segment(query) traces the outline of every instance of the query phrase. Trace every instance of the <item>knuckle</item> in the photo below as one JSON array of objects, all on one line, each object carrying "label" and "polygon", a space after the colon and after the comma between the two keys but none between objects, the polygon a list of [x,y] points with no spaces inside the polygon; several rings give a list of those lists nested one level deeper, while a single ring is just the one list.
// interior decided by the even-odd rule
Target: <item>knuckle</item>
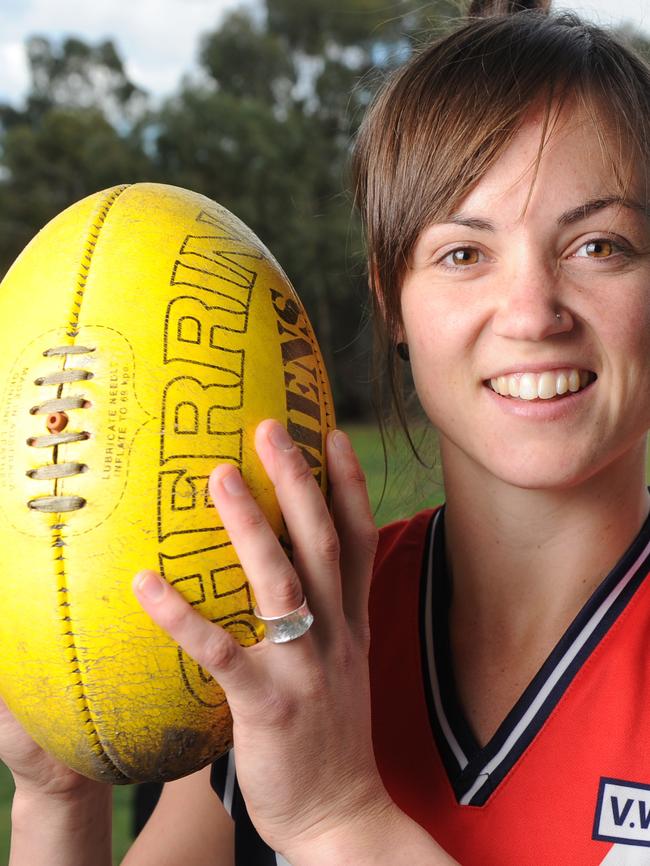
[{"label": "knuckle", "polygon": [[311,469],[297,447],[294,446],[289,453],[288,470],[289,468],[289,476],[292,481],[302,483],[310,483],[314,480]]},{"label": "knuckle", "polygon": [[256,709],[258,719],[262,720],[271,727],[279,727],[286,728],[295,717],[299,709],[299,701],[293,696],[277,690],[268,690],[261,700]]},{"label": "knuckle", "polygon": [[297,576],[293,570],[288,571],[279,575],[274,583],[272,591],[274,600],[279,604],[286,605],[290,605],[292,610],[301,603],[303,596],[302,588]]},{"label": "knuckle", "polygon": [[324,561],[328,563],[338,563],[340,555],[340,544],[338,536],[331,526],[316,539],[314,547],[319,557]]},{"label": "knuckle", "polygon": [[362,550],[374,556],[377,549],[379,538],[379,532],[374,523],[368,522],[361,526],[358,535],[357,542]]},{"label": "knuckle", "polygon": [[258,530],[265,525],[265,518],[263,513],[257,506],[253,505],[254,506],[244,510],[239,517],[241,527],[245,530]]},{"label": "knuckle", "polygon": [[233,668],[238,656],[238,647],[233,639],[226,633],[220,629],[214,628],[211,632],[205,643],[201,654],[201,658],[197,659],[202,666],[211,671],[225,671]]},{"label": "knuckle", "polygon": [[188,607],[186,603],[175,599],[175,603],[168,606],[165,612],[164,621],[164,628],[173,634],[178,634],[184,632],[191,627],[192,612],[192,608]]},{"label": "knuckle", "polygon": [[367,484],[367,480],[366,475],[361,466],[356,459],[350,462],[347,475],[349,481],[356,485],[361,486],[365,491]]}]

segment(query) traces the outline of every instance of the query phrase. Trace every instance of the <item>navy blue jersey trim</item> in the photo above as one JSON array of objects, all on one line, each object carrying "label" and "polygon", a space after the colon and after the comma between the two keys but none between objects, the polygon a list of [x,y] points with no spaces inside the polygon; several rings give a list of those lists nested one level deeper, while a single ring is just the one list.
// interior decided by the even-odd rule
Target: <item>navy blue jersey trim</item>
[{"label": "navy blue jersey trim", "polygon": [[228,771],[229,753],[227,753],[212,763],[210,778],[211,786],[221,801],[224,802],[227,775]]},{"label": "navy blue jersey trim", "polygon": [[[432,624],[439,619],[431,615],[441,607],[440,614],[445,621],[448,616],[448,599],[441,597],[442,593],[436,593],[430,576],[435,573],[446,580],[446,569],[441,571],[438,560],[444,556],[444,534],[442,529],[443,509],[440,509],[433,517],[427,531],[421,570],[419,602],[419,632],[425,697],[431,726],[440,755],[452,785],[467,764],[467,752],[468,740],[465,734],[464,718],[455,718],[445,732],[443,728],[447,709],[450,705],[449,692],[451,681],[451,664],[436,665],[435,658],[449,658],[442,643],[442,631]],[[435,679],[429,673],[434,664],[440,673]],[[435,685],[439,688],[436,694]],[[436,707],[436,703],[443,706]]]},{"label": "navy blue jersey trim", "polygon": [[211,785],[233,819],[235,828],[235,866],[277,866],[276,854],[260,837],[250,818],[236,778],[233,753],[231,751],[214,762],[211,768]]},{"label": "navy blue jersey trim", "polygon": [[455,687],[449,642],[448,615],[451,598],[451,585],[447,574],[444,541],[444,514],[441,510],[427,544],[429,548],[424,558],[421,585],[420,625],[422,638],[425,687],[432,730],[451,785],[460,805],[483,806],[533,740],[585,662],[623,611],[646,576],[650,563],[650,516],[645,522],[637,537],[617,564],[597,588],[575,618],[489,742],[483,747],[478,743],[464,714]]}]

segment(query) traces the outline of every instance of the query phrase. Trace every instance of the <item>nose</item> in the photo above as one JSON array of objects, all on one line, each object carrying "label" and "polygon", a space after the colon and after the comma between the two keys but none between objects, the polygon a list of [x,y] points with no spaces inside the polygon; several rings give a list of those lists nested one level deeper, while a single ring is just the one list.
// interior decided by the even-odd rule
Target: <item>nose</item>
[{"label": "nose", "polygon": [[510,273],[504,276],[505,285],[493,317],[492,326],[495,334],[509,339],[538,342],[553,336],[571,331],[574,326],[574,320],[570,311],[562,301],[562,295],[560,283],[561,275],[543,262],[528,259],[518,267],[513,267]]}]

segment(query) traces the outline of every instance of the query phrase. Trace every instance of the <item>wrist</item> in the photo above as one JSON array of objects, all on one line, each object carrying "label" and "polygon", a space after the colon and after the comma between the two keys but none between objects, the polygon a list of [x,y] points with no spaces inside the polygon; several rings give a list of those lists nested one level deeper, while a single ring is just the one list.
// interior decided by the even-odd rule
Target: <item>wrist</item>
[{"label": "wrist", "polygon": [[27,801],[32,798],[36,799],[40,797],[52,798],[63,803],[69,803],[82,802],[88,798],[100,797],[99,791],[111,790],[111,785],[90,779],[80,775],[66,772],[59,776],[55,773],[51,773],[45,782],[41,783],[28,778],[22,778],[19,774],[13,773],[14,790],[14,800]]},{"label": "wrist", "polygon": [[72,814],[81,814],[101,808],[112,801],[112,789],[110,785],[87,780],[88,784],[79,785],[72,789],[59,789],[55,786],[43,788],[39,788],[28,782],[24,783],[14,777],[15,789],[12,804],[12,820],[22,821],[23,816],[29,816],[40,808],[46,812],[55,811],[62,815],[68,812]]},{"label": "wrist", "polygon": [[86,786],[74,792],[51,793],[17,785],[12,804],[11,816],[12,824],[10,866],[28,866],[33,863],[46,862],[53,866],[111,866],[111,828],[112,790],[109,785],[94,783],[95,787]]},{"label": "wrist", "polygon": [[399,809],[393,801],[389,800],[368,812],[351,815],[347,821],[311,837],[298,840],[285,855],[292,866],[330,866],[335,863],[339,866],[452,866],[456,862],[447,855],[426,831]]}]

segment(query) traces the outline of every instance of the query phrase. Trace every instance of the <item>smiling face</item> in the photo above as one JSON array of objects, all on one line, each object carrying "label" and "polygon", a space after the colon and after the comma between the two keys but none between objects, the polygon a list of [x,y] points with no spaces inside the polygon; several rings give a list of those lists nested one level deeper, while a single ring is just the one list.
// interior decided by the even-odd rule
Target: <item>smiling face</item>
[{"label": "smiling face", "polygon": [[439,432],[444,470],[469,468],[518,487],[550,489],[575,485],[601,471],[615,471],[633,453],[636,472],[643,469],[643,445],[650,422],[650,227],[640,189],[632,185],[623,202],[610,159],[597,139],[592,122],[568,106],[561,114],[537,164],[542,128],[542,117],[531,114],[500,158],[445,221],[428,226],[416,242],[401,290],[402,317],[415,383],[423,408]]}]

